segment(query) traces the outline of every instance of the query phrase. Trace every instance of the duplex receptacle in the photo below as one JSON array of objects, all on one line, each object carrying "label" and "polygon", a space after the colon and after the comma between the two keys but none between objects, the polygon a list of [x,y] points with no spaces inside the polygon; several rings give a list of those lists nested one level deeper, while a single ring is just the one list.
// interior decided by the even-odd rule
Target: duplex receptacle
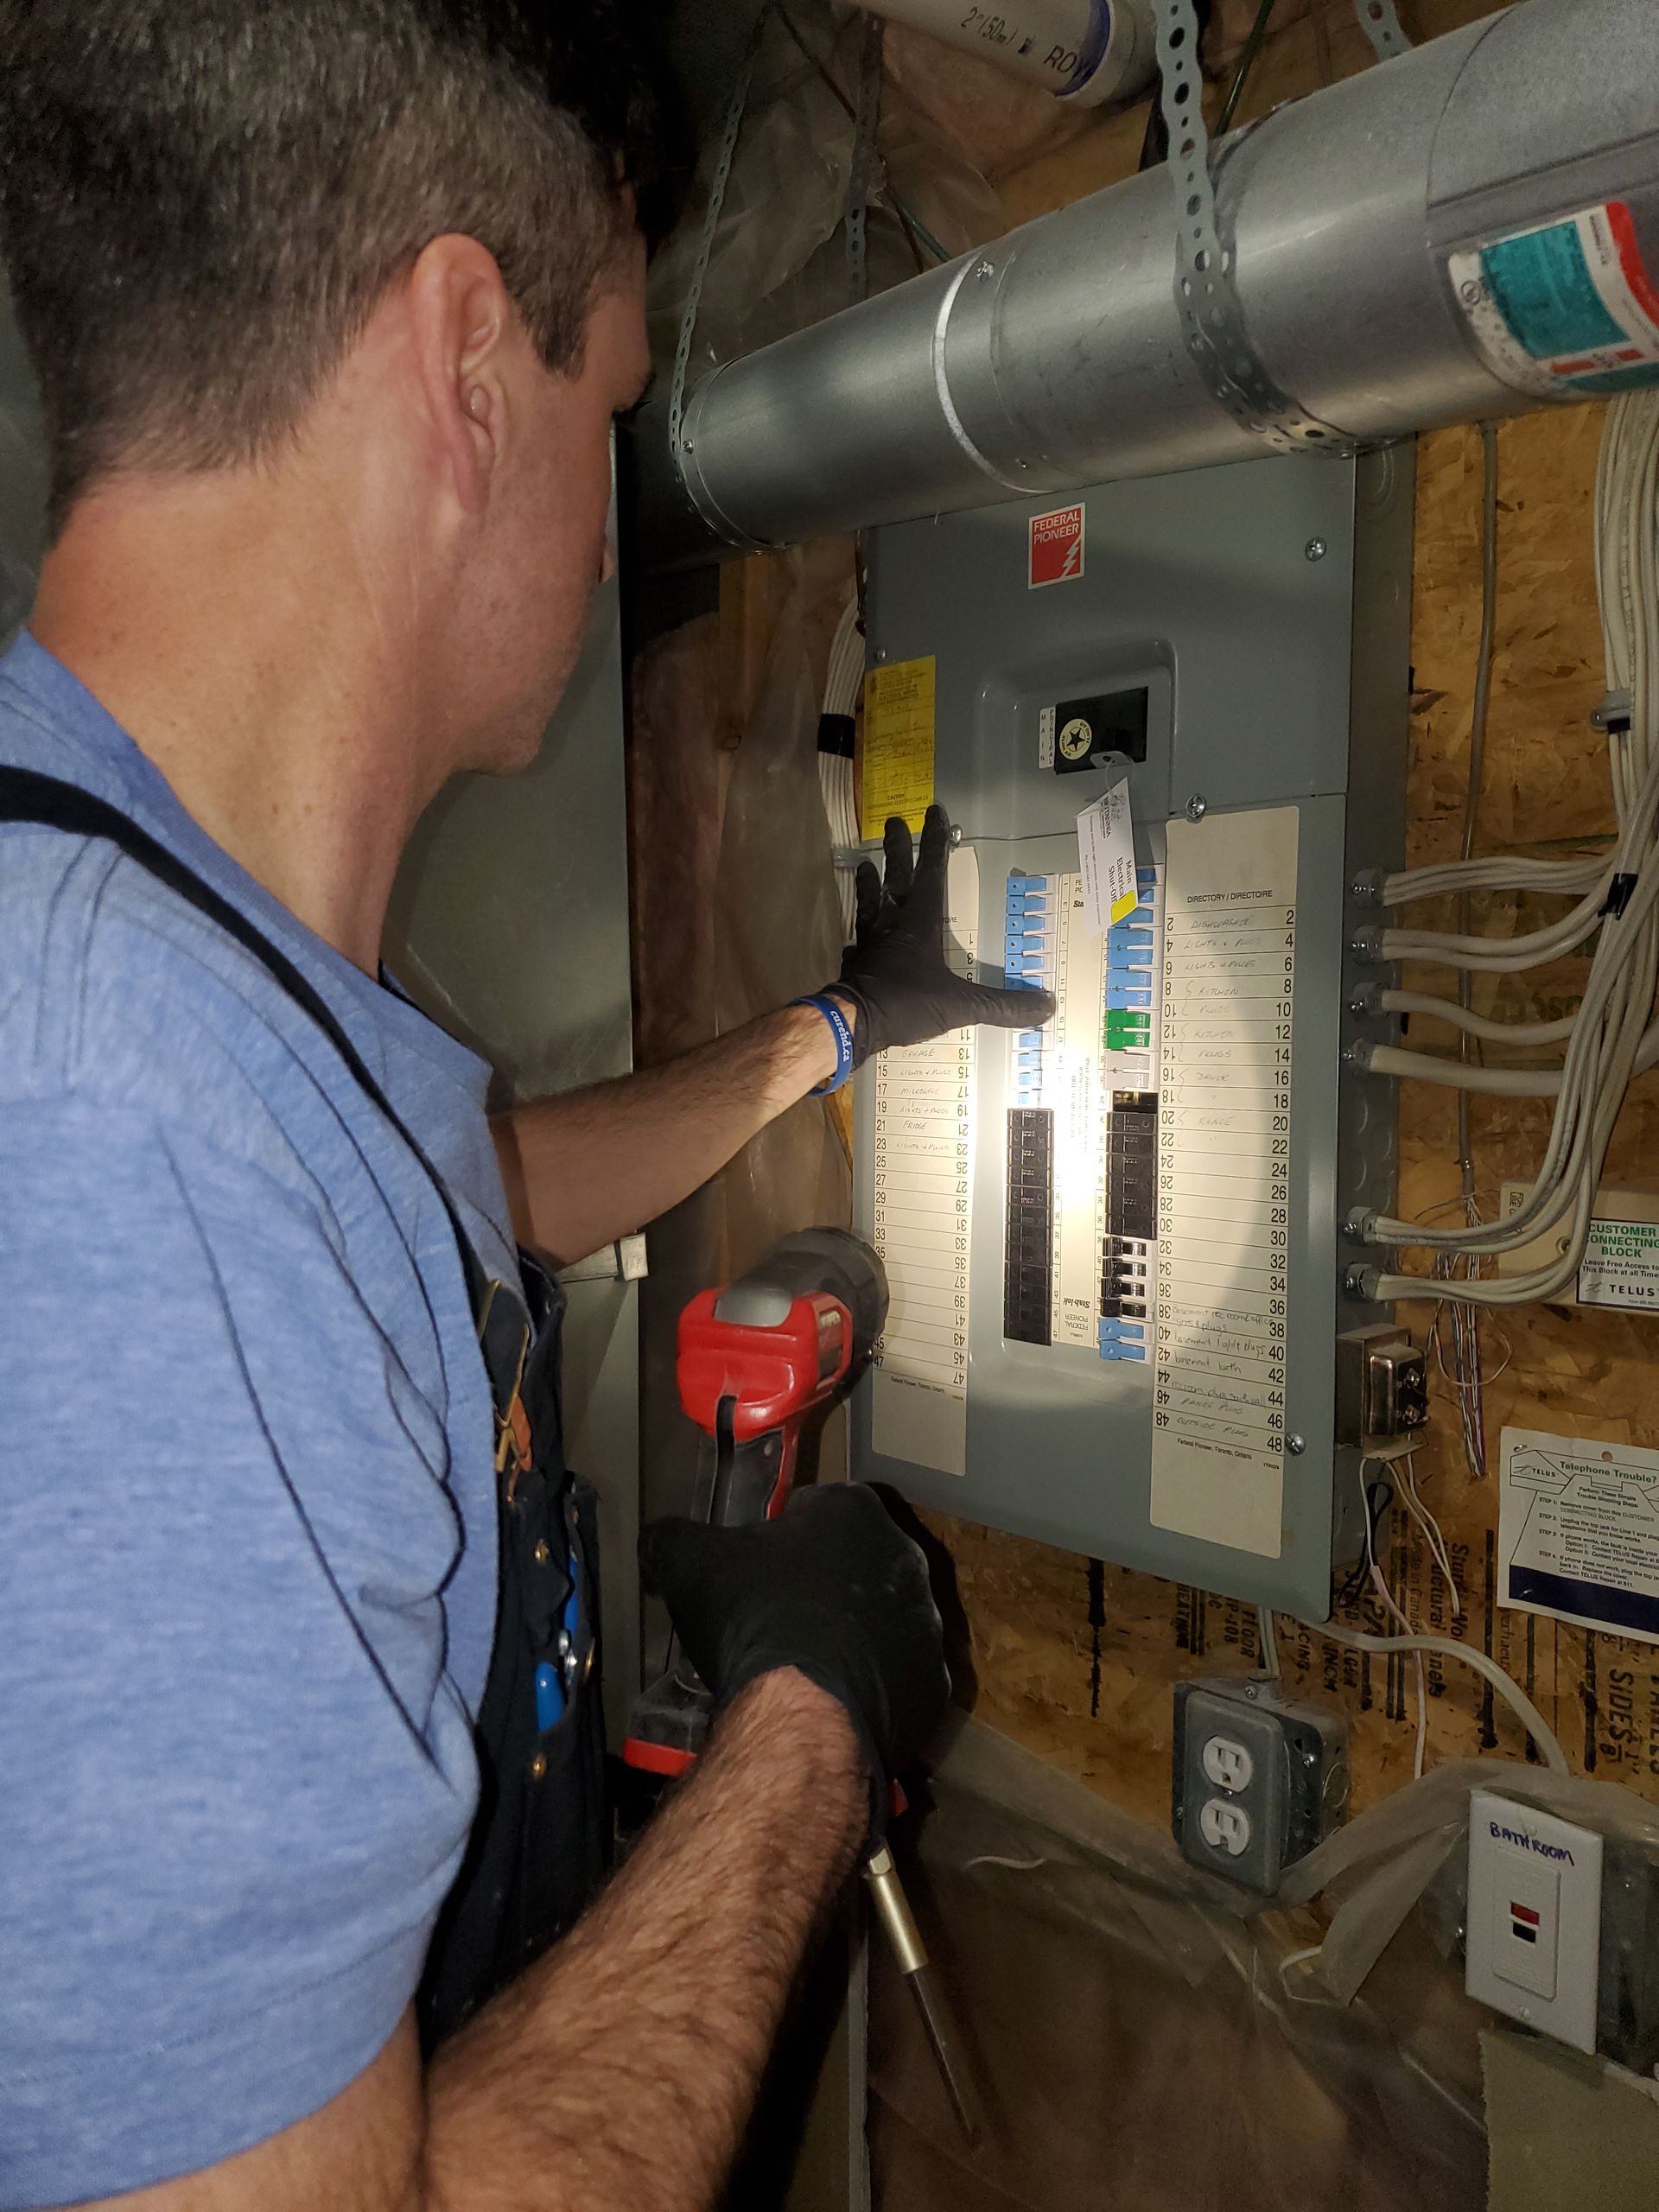
[{"label": "duplex receptacle", "polygon": [[1314,1847],[1344,1816],[1349,1795],[1348,1731],[1342,1715],[1288,1698],[1274,1681],[1260,1677],[1190,1681],[1175,1688],[1172,1827],[1189,1860],[1268,1895],[1276,1890],[1285,1870]]}]

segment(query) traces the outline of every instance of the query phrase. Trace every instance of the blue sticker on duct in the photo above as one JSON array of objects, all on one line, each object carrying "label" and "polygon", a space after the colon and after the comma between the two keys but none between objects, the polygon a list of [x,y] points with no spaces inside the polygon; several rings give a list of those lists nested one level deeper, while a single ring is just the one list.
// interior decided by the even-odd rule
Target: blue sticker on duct
[{"label": "blue sticker on duct", "polygon": [[1482,254],[1483,265],[1492,298],[1516,340],[1536,359],[1544,359],[1622,343],[1627,334],[1599,296],[1575,224],[1565,223],[1490,246]]}]

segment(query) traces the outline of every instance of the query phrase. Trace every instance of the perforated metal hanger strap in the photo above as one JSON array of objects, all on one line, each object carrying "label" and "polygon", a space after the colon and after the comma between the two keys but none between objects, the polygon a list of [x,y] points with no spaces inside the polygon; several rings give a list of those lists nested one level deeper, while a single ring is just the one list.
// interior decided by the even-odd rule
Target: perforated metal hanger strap
[{"label": "perforated metal hanger strap", "polygon": [[683,308],[671,379],[668,427],[671,448],[677,467],[683,443],[683,421],[687,378],[696,325],[716,233],[762,42],[777,1],[766,0],[756,17],[729,99],[690,281]]},{"label": "perforated metal hanger strap", "polygon": [[1355,10],[1380,60],[1388,60],[1411,49],[1413,43],[1400,22],[1394,0],[1355,0]]},{"label": "perforated metal hanger strap", "polygon": [[1176,198],[1178,248],[1174,296],[1186,348],[1212,397],[1247,431],[1273,450],[1344,455],[1357,451],[1359,442],[1304,409],[1275,383],[1250,342],[1235,284],[1232,256],[1223,248],[1210,165],[1210,140],[1203,116],[1198,28],[1191,0],[1154,0],[1164,119],[1169,144],[1168,166]]},{"label": "perforated metal hanger strap", "polygon": [[885,22],[880,16],[871,16],[867,22],[861,53],[859,85],[846,200],[846,242],[850,302],[861,303],[868,295],[868,209],[880,166],[876,143],[882,91]]}]

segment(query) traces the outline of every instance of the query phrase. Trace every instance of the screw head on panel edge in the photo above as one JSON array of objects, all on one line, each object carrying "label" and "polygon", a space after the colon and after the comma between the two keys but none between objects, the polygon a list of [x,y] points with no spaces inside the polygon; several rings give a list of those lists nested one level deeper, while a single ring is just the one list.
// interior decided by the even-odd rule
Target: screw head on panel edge
[{"label": "screw head on panel edge", "polygon": [[1325,557],[1328,550],[1325,540],[1317,537],[1308,539],[1305,548],[1306,558],[1311,563],[1317,563]]},{"label": "screw head on panel edge", "polygon": [[1187,819],[1195,824],[1202,820],[1207,813],[1207,801],[1202,793],[1194,793],[1185,801],[1185,813]]},{"label": "screw head on panel edge", "polygon": [[1292,1433],[1286,1438],[1285,1448],[1287,1454],[1294,1457],[1301,1456],[1306,1448],[1305,1440],[1300,1434]]}]

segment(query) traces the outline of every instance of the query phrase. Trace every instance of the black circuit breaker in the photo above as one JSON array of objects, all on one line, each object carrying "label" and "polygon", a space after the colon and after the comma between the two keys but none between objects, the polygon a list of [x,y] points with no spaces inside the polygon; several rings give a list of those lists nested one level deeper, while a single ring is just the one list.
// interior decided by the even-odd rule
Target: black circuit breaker
[{"label": "black circuit breaker", "polygon": [[1103,1320],[1142,1323],[1147,1319],[1150,1275],[1157,1237],[1157,1095],[1152,1092],[1116,1092],[1108,1125],[1107,1195],[1107,1232],[1103,1245],[1100,1311]]},{"label": "black circuit breaker", "polygon": [[1052,1342],[1053,1193],[1053,1114],[1049,1109],[1014,1109],[1007,1114],[1007,1204],[1005,1263],[1005,1334],[1009,1339],[1046,1345]]}]

